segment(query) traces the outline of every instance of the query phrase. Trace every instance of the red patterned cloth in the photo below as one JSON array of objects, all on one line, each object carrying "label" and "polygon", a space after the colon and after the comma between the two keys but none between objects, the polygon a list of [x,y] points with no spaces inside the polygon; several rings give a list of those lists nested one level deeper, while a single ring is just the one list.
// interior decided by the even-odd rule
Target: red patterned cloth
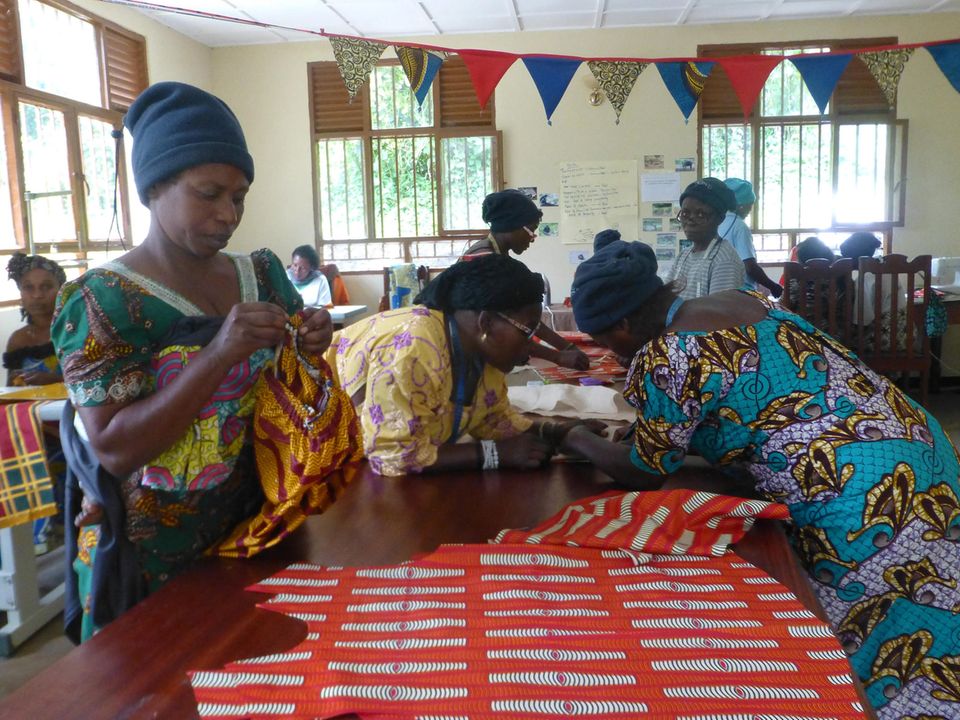
[{"label": "red patterned cloth", "polygon": [[608,350],[599,346],[585,332],[557,332],[563,338],[574,343],[590,358],[591,364],[590,368],[585,371],[575,370],[558,366],[551,366],[537,369],[538,374],[546,381],[553,382],[575,382],[582,378],[590,378],[603,383],[610,383],[626,378],[627,370],[620,365],[613,354]]},{"label": "red patterned cloth", "polygon": [[[696,493],[681,495],[648,492],[653,498],[608,495],[575,504],[538,528],[537,541],[576,541],[592,547],[545,545],[517,544],[445,546],[417,562],[381,568],[329,568],[299,563],[249,589],[274,595],[262,607],[297,617],[308,625],[307,639],[289,652],[231,663],[221,671],[200,671],[190,674],[201,718],[327,718],[350,712],[369,717],[518,718],[672,718],[726,720],[753,718],[863,718],[847,660],[832,633],[783,586],[736,555],[640,554],[680,544],[665,540],[667,532],[623,545],[630,527],[640,530],[664,508],[669,508],[659,527],[672,527],[672,515],[702,519],[690,525],[691,546],[715,554],[721,537],[742,530],[750,505],[739,500]],[[758,502],[759,513],[778,513],[777,506]],[[719,523],[715,529],[707,514],[712,506]],[[612,519],[626,521],[611,529]]]}]

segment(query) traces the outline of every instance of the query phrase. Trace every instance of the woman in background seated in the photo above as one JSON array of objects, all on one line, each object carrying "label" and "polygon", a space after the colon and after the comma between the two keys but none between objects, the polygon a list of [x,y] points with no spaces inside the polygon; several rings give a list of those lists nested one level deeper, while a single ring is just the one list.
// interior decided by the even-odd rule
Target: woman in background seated
[{"label": "woman in background seated", "polygon": [[11,386],[46,385],[62,381],[62,373],[50,339],[50,330],[58,291],[66,280],[65,272],[56,262],[40,256],[15,253],[7,264],[8,277],[15,282],[20,292],[21,302],[21,315],[27,324],[13,333],[8,340],[6,351],[3,355],[3,366],[8,371],[7,384]]},{"label": "woman in background seated", "polygon": [[880,717],[959,717],[957,655],[960,615],[960,460],[938,422],[885,378],[876,374],[844,347],[803,320],[758,295],[734,290],[684,302],[673,286],[659,283],[653,251],[640,243],[616,243],[600,249],[577,269],[571,294],[578,323],[600,343],[623,355],[634,355],[623,396],[638,410],[633,448],[619,447],[574,427],[561,448],[582,455],[620,482],[639,489],[657,488],[692,450],[729,474],[729,482],[719,482],[714,490],[736,495],[736,480],[750,480],[753,493],[788,506],[794,525],[792,541],[832,627]]},{"label": "woman in background seated", "polygon": [[[345,391],[352,397],[360,415],[366,455],[376,473],[393,476],[430,471],[507,468],[532,469],[547,461],[564,433],[575,424],[533,423],[510,407],[504,374],[526,360],[529,342],[539,326],[543,280],[518,261],[503,255],[491,254],[451,266],[435,277],[415,300],[415,306],[384,312],[352,325],[335,334],[327,358]],[[467,435],[480,442],[456,442]]]},{"label": "woman in background seated", "polygon": [[[470,246],[464,254],[461,260],[470,260],[481,255],[498,254],[509,256],[510,251],[518,255],[527,250],[536,238],[542,212],[532,199],[515,189],[508,189],[486,195],[482,207],[482,219],[490,225],[490,234],[484,239]],[[589,358],[572,342],[565,340],[552,329],[541,324],[535,336],[544,343],[530,342],[529,355],[547,360],[561,366],[578,370],[587,370],[590,364]]]},{"label": "woman in background seated", "polygon": [[318,254],[314,248],[308,245],[303,245],[298,247],[293,251],[291,263],[287,270],[287,275],[303,300],[304,305],[308,307],[320,307],[332,305],[330,286],[326,278],[319,269],[320,263]]},{"label": "woman in background seated", "polygon": [[733,193],[720,179],[709,177],[690,183],[680,197],[681,209],[677,215],[686,238],[693,244],[680,253],[669,274],[669,281],[679,280],[680,296],[685,299],[696,298],[722,291],[741,287],[745,280],[745,270],[743,262],[732,245],[718,236],[718,229],[728,211],[735,211],[737,204]]},{"label": "woman in background seated", "polygon": [[[123,121],[134,138],[132,166],[139,199],[150,209],[151,223],[145,240],[124,255],[89,272],[63,287],[51,332],[68,390],[87,438],[78,437],[73,423],[62,427],[70,470],[79,477],[86,497],[76,524],[82,525],[68,582],[65,622],[69,636],[84,640],[226,538],[237,525],[255,514],[264,499],[251,448],[256,381],[284,338],[289,316],[302,309],[302,301],[288,280],[281,262],[269,249],[245,255],[224,252],[243,215],[245,199],[255,172],[238,119],[222,101],[197,87],[167,81],[149,87],[132,104]],[[301,347],[314,354],[326,351],[333,330],[327,311],[307,309],[299,331]]]},{"label": "woman in background seated", "polygon": [[[835,253],[821,240],[815,236],[810,236],[795,246],[796,256],[796,261],[803,264],[815,259],[821,259],[833,263],[835,259]],[[800,305],[799,298],[800,287],[796,280],[791,279],[790,284],[786,291],[786,300],[790,307],[796,308]],[[815,289],[812,281],[807,281],[805,291],[807,305],[812,307]],[[838,301],[847,292],[852,292],[852,288],[848,288],[844,277],[837,283]],[[823,281],[824,286],[830,283]],[[842,304],[838,302],[838,307]]]}]

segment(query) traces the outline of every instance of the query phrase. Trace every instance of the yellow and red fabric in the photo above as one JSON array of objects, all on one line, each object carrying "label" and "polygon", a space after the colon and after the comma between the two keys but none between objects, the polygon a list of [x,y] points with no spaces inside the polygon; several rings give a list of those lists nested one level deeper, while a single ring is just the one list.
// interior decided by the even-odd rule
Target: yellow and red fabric
[{"label": "yellow and red fabric", "polygon": [[598,383],[612,383],[618,380],[622,380],[626,377],[627,369],[620,365],[613,354],[608,350],[596,344],[588,334],[574,331],[562,331],[557,334],[564,339],[575,344],[590,360],[590,367],[584,371],[577,370],[554,365],[537,369],[537,373],[547,382],[575,382],[583,378],[591,378]]},{"label": "yellow and red fabric", "polygon": [[[338,569],[298,563],[248,589],[273,595],[261,607],[296,617],[307,624],[307,640],[287,652],[235,662],[218,671],[194,671],[191,679],[201,718],[328,718],[347,713],[395,718],[433,716],[468,718],[519,717],[662,718],[723,717],[860,718],[864,717],[845,656],[833,634],[781,584],[731,552],[714,556],[722,536],[735,537],[749,516],[779,516],[778,506],[694,493],[650,493],[651,498],[606,495],[572,505],[538,529],[542,539],[567,541],[574,535],[583,547],[529,543],[445,546],[414,562],[388,567]],[[706,554],[661,554],[655,551],[685,544]],[[686,528],[690,519],[695,540],[687,544],[670,528]],[[663,537],[643,533],[649,517],[656,517]]]},{"label": "yellow and red fabric", "polygon": [[10,527],[15,525],[53,515],[57,513],[52,478],[48,468],[39,411],[42,402],[18,402],[0,406],[0,528]]}]

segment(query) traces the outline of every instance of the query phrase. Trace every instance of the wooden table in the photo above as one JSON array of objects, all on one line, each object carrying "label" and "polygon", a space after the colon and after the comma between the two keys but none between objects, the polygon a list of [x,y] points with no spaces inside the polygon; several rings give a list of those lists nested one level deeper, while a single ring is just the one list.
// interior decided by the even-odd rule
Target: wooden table
[{"label": "wooden table", "polygon": [[[526,527],[543,520],[571,501],[615,488],[588,464],[557,463],[538,473],[504,472],[444,474],[396,479],[378,477],[366,469],[327,513],[310,518],[300,530],[276,548],[248,561],[205,559],[0,702],[0,717],[32,720],[74,718],[196,718],[196,709],[186,670],[218,668],[232,660],[288,650],[305,638],[306,627],[295,619],[253,607],[265,597],[242,589],[297,560],[332,565],[393,564],[433,550],[444,542],[484,542],[505,527]],[[821,612],[778,523],[761,520],[736,547],[737,552],[791,588],[808,608]],[[681,484],[695,486],[714,471],[692,470],[680,473]]]}]

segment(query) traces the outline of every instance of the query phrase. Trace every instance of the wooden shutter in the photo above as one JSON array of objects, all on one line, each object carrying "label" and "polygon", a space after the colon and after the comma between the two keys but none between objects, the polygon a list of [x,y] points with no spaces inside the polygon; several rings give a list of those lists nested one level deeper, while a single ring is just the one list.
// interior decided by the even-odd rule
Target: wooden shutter
[{"label": "wooden shutter", "polygon": [[[854,56],[841,77],[831,98],[834,114],[841,116],[872,114],[888,114],[890,109],[879,86],[864,64]],[[742,121],[742,110],[729,79],[722,67],[715,65],[706,83],[699,104],[702,122]],[[759,54],[763,49],[778,46],[795,47],[800,43],[778,43],[774,44],[746,44],[715,46],[703,46],[698,49],[698,56],[707,59],[735,55]],[[897,38],[870,38],[864,39],[807,43],[802,44],[830,48],[837,51],[897,44]],[[754,113],[760,105],[758,100]]]},{"label": "wooden shutter", "polygon": [[141,37],[119,32],[109,27],[103,27],[102,32],[107,85],[108,109],[120,112],[126,111],[135,99],[148,85],[145,41]]},{"label": "wooden shutter", "polygon": [[440,127],[461,127],[494,128],[494,99],[492,95],[485,109],[481,109],[465,63],[457,56],[452,56],[444,62],[438,74],[440,101]]},{"label": "wooden shutter", "polygon": [[356,95],[352,102],[336,62],[335,61],[308,63],[309,83],[309,99],[313,134],[336,133],[345,134],[362,132],[366,129],[367,107],[367,92],[365,88]]},{"label": "wooden shutter", "polygon": [[21,68],[20,42],[18,28],[18,21],[17,0],[0,0],[0,78],[19,84],[23,83]]}]

